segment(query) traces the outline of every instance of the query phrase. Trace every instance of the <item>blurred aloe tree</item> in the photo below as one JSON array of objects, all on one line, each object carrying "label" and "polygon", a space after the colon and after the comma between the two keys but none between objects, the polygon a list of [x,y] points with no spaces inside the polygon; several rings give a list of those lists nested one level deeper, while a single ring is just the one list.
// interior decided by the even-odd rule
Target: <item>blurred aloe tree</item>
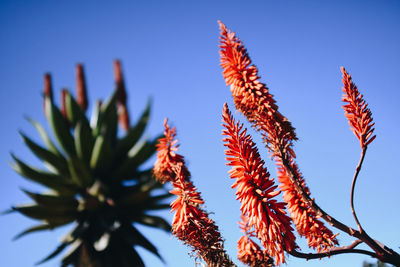
[{"label": "blurred aloe tree", "polygon": [[[95,267],[118,266],[145,266],[135,247],[140,246],[162,259],[157,249],[134,225],[140,224],[161,229],[169,232],[172,228],[163,218],[148,214],[149,211],[169,208],[169,204],[162,203],[170,195],[161,184],[152,179],[151,169],[140,168],[156,151],[155,145],[159,137],[147,141],[142,135],[148,122],[151,106],[150,100],[135,125],[130,127],[128,110],[126,104],[127,95],[119,61],[115,61],[115,71],[116,89],[108,100],[103,103],[99,100],[94,107],[90,120],[85,115],[88,105],[85,79],[82,65],[78,64],[76,73],[77,77],[76,99],[67,89],[62,90],[62,100],[59,108],[54,102],[50,74],[45,74],[44,97],[44,108],[47,121],[57,142],[53,142],[50,136],[39,123],[29,118],[28,120],[37,130],[44,144],[40,145],[20,131],[22,139],[30,150],[44,163],[46,170],[34,167],[12,154],[13,161],[12,168],[22,176],[49,189],[44,194],[23,190],[35,203],[13,206],[10,210],[41,222],[18,234],[16,239],[29,233],[52,229],[72,223],[74,228],[63,237],[61,242],[52,253],[38,263],[42,263],[51,259],[69,247],[62,260],[61,266],[90,266]],[[118,122],[125,134],[119,134]]]}]

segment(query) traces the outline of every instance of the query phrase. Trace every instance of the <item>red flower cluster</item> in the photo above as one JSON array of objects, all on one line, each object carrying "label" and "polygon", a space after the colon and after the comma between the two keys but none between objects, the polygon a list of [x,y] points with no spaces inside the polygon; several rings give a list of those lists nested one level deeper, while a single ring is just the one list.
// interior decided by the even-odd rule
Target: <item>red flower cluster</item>
[{"label": "red flower cluster", "polygon": [[[276,103],[265,84],[261,83],[257,74],[257,68],[251,62],[246,50],[239,39],[232,32],[228,31],[224,25],[220,22],[221,34],[221,40],[220,51],[224,77],[227,84],[230,85],[234,101],[237,109],[243,113],[257,130],[263,134],[264,140],[272,155],[278,163],[278,171],[279,179],[282,184],[280,188],[284,191],[284,199],[287,204],[293,220],[300,235],[307,237],[309,246],[320,251],[326,251],[337,243],[334,234],[319,221],[315,213],[303,200],[301,196],[296,190],[285,169],[281,164],[284,159],[291,164],[300,185],[309,195],[309,192],[294,160],[295,156],[293,149],[293,143],[297,138],[291,123],[279,112]],[[250,157],[244,157],[245,160]]]},{"label": "red flower cluster", "polygon": [[269,267],[273,266],[273,260],[270,256],[263,252],[259,245],[250,238],[255,237],[255,233],[249,227],[247,218],[242,214],[242,221],[238,223],[240,223],[240,227],[245,234],[239,239],[237,247],[238,249],[238,259],[245,264],[249,266],[256,267]]},{"label": "red flower cluster", "polygon": [[46,112],[46,103],[45,98],[48,97],[50,98],[51,102],[53,102],[53,94],[52,81],[50,73],[46,73],[44,76],[44,84],[43,97],[44,95],[43,102],[43,109],[45,114]]},{"label": "red flower cluster", "polygon": [[267,86],[259,81],[258,70],[256,66],[251,64],[251,60],[241,41],[219,21],[221,31],[220,46],[221,65],[223,69],[223,74],[226,84],[230,86],[234,101],[237,110],[243,113],[256,129],[262,131],[265,143],[270,150],[274,155],[278,151],[283,151],[288,154],[294,156],[292,148],[292,142],[297,139],[295,131],[290,122],[278,110],[276,103]]},{"label": "red flower cluster", "polygon": [[176,200],[171,204],[171,211],[175,212],[172,225],[172,232],[175,236],[186,244],[193,248],[194,252],[206,262],[210,266],[230,266],[231,262],[227,257],[223,248],[223,241],[218,229],[213,220],[208,217],[208,213],[202,209],[203,200],[190,180],[190,174],[185,165],[183,157],[176,153],[177,150],[176,129],[170,129],[165,119],[165,137],[159,139],[157,158],[154,168],[154,174],[159,181],[163,182],[170,181],[174,188],[169,192],[177,196]]},{"label": "red flower cluster", "polygon": [[[331,230],[327,228],[322,222],[318,220],[315,212],[305,203],[288,176],[281,162],[277,162],[277,175],[280,182],[280,189],[284,192],[283,199],[287,204],[288,209],[299,234],[307,238],[308,245],[319,252],[325,252],[338,244],[336,237]],[[307,194],[310,194],[309,190],[305,183],[305,181],[298,168],[296,163],[293,160],[291,164],[292,169],[296,172],[299,179],[299,183],[304,189]]]},{"label": "red flower cluster", "polygon": [[256,235],[265,249],[267,254],[274,258],[277,265],[285,261],[284,251],[290,251],[296,247],[294,234],[292,233],[291,220],[286,214],[285,209],[285,204],[274,199],[280,192],[275,190],[277,187],[267,171],[255,145],[251,138],[247,133],[243,126],[235,122],[226,104],[223,110],[223,125],[225,129],[222,134],[226,136],[223,140],[225,142],[224,146],[228,148],[225,152],[228,161],[227,165],[232,166],[232,170],[229,172],[231,177],[236,180],[232,187],[237,189],[236,194],[238,199],[241,203],[241,211],[248,219],[248,223],[249,227],[254,229]]},{"label": "red flower cluster", "polygon": [[86,83],[82,64],[77,64],[76,69],[76,82],[77,102],[79,106],[80,106],[83,111],[86,111],[88,107],[87,91],[86,87]]},{"label": "red flower cluster", "polygon": [[183,157],[175,152],[178,150],[178,140],[176,140],[176,131],[175,127],[171,129],[168,124],[168,120],[165,118],[164,125],[165,129],[164,132],[164,136],[158,140],[157,149],[157,157],[156,161],[154,165],[153,172],[156,179],[162,183],[168,182],[174,182],[176,179],[176,175],[174,167],[180,164],[183,167],[181,167],[186,174],[185,176],[190,176],[185,166],[185,163]]},{"label": "red flower cluster", "polygon": [[346,103],[343,107],[346,116],[353,132],[359,140],[360,144],[363,149],[367,147],[377,136],[372,136],[374,130],[372,120],[372,114],[367,104],[358,90],[356,85],[352,81],[351,77],[343,67],[340,68],[343,74],[343,81],[342,79],[344,85],[342,89],[344,94],[343,93],[342,101]]},{"label": "red flower cluster", "polygon": [[115,60],[114,65],[114,73],[116,84],[117,95],[117,99],[118,117],[120,126],[125,130],[129,130],[130,124],[129,114],[126,103],[127,99],[127,95],[123,78],[121,67],[119,60]]}]

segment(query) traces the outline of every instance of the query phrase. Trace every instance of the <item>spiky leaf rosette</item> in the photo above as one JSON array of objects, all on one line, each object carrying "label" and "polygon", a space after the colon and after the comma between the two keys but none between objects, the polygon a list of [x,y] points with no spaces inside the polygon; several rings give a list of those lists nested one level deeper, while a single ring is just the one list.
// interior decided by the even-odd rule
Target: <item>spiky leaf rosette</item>
[{"label": "spiky leaf rosette", "polygon": [[[46,170],[30,166],[14,155],[12,167],[22,176],[49,189],[47,193],[35,193],[27,190],[23,191],[35,202],[31,204],[14,206],[10,209],[42,223],[20,233],[17,238],[29,233],[56,228],[73,222],[73,229],[62,240],[60,245],[40,263],[50,260],[69,246],[69,250],[62,260],[61,266],[93,266],[97,267],[116,266],[145,266],[136,248],[140,246],[162,259],[156,247],[136,228],[137,223],[170,232],[172,226],[161,217],[149,214],[154,210],[169,208],[169,204],[162,201],[171,195],[167,190],[158,190],[156,195],[154,189],[165,189],[162,185],[153,179],[151,169],[145,169],[141,167],[155,152],[158,137],[148,140],[142,136],[148,122],[151,106],[150,101],[135,125],[128,127],[126,122],[121,127],[126,130],[125,136],[118,133],[118,107],[126,105],[118,100],[121,80],[117,78],[117,89],[108,100],[95,106],[90,121],[85,114],[87,103],[82,65],[77,66],[77,100],[67,90],[63,90],[61,108],[57,107],[52,99],[50,76],[46,75],[44,100],[45,114],[56,142],[54,142],[39,123],[29,119],[43,140],[44,145],[38,144],[21,132],[23,140],[30,150],[44,163]],[[119,62],[116,67],[121,74]]]}]

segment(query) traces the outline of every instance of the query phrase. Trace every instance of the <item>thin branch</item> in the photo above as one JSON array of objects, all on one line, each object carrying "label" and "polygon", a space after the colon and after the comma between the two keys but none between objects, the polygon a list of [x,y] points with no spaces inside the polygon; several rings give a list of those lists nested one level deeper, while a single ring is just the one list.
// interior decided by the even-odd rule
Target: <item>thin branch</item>
[{"label": "thin branch", "polygon": [[308,260],[313,259],[320,259],[325,257],[329,257],[335,255],[351,253],[356,253],[361,254],[368,255],[372,257],[377,258],[377,254],[373,252],[365,250],[359,249],[337,249],[328,252],[322,253],[304,253],[297,251],[290,251],[289,254],[295,257],[300,258],[304,258]]},{"label": "thin branch", "polygon": [[356,212],[354,208],[354,194],[356,181],[358,177],[358,175],[361,169],[363,161],[365,157],[367,149],[367,146],[365,146],[362,150],[362,151],[359,162],[356,168],[352,183],[351,190],[351,210],[354,218],[356,222],[360,233],[363,233],[364,231],[357,217]]},{"label": "thin branch", "polygon": [[299,193],[310,208],[311,208],[315,211],[317,215],[321,217],[331,225],[347,233],[352,236],[354,236],[358,238],[361,237],[360,232],[338,221],[327,213],[321,208],[316,204],[315,200],[311,199],[309,195],[299,183],[299,178],[297,174],[293,169],[289,161],[284,153],[281,153],[280,157],[283,165],[290,179]]},{"label": "thin branch", "polygon": [[345,249],[353,249],[360,244],[364,242],[363,241],[359,239],[358,239],[354,241],[350,244],[350,245],[342,247],[336,247],[331,249],[330,251],[340,250]]},{"label": "thin branch", "polygon": [[[280,151],[280,157],[283,165],[287,172],[289,177],[293,183],[297,191],[299,192],[303,199],[315,212],[332,226],[345,232],[351,236],[353,236],[363,241],[367,245],[377,253],[368,252],[370,256],[377,258],[384,262],[390,263],[396,266],[400,266],[400,255],[396,252],[389,248],[379,243],[370,237],[365,231],[361,232],[350,227],[338,221],[332,217],[319,207],[315,202],[305,191],[303,187],[299,183],[299,178],[297,174],[293,169],[289,161],[284,153]],[[355,253],[360,253],[367,254],[358,250],[351,250]],[[312,254],[315,255],[324,255],[324,252],[319,254]],[[333,254],[329,254],[332,255],[341,254],[336,252]],[[304,256],[309,254],[299,253]]]},{"label": "thin branch", "polygon": [[382,256],[389,253],[383,248],[379,245],[369,236],[365,232],[361,232],[350,227],[340,222],[331,216],[318,206],[314,200],[310,198],[310,196],[306,193],[304,189],[299,183],[299,178],[296,172],[294,171],[284,153],[281,152],[280,156],[282,161],[282,163],[285,168],[287,172],[289,177],[293,183],[296,189],[301,195],[303,199],[315,212],[332,226],[342,231],[363,241],[370,247],[375,251],[376,251],[378,255]]}]

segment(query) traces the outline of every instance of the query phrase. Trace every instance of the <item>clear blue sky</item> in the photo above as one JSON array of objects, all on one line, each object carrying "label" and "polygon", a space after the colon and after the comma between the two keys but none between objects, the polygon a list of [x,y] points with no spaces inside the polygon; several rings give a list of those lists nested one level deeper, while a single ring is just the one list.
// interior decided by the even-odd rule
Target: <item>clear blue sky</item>
[{"label": "clear blue sky", "polygon": [[[217,19],[221,20],[243,40],[265,83],[269,86],[277,101],[282,113],[291,120],[301,140],[295,145],[299,165],[316,200],[324,209],[339,220],[354,226],[349,205],[349,195],[352,176],[359,157],[360,148],[358,142],[349,129],[341,108],[341,79],[340,66],[346,67],[371,108],[376,126],[377,139],[370,146],[356,190],[355,204],[361,222],[370,235],[398,251],[400,245],[399,214],[400,192],[399,158],[400,38],[400,2],[395,0],[375,1],[275,1],[269,0],[253,1],[43,1],[22,1],[0,0],[0,108],[2,131],[0,142],[0,210],[5,210],[13,204],[29,201],[18,187],[40,190],[37,186],[26,181],[13,172],[9,165],[11,150],[26,161],[38,163],[24,146],[18,132],[19,128],[36,139],[36,132],[22,117],[27,114],[45,125],[41,95],[44,73],[51,71],[57,100],[63,87],[74,89],[75,63],[85,63],[90,102],[109,95],[113,89],[112,62],[117,58],[122,60],[129,96],[129,106],[132,118],[137,118],[149,96],[153,96],[154,108],[148,134],[154,136],[162,131],[162,121],[166,116],[177,127],[182,153],[186,158],[195,183],[205,199],[207,209],[220,228],[229,254],[236,260],[236,242],[241,235],[237,224],[240,214],[225,164],[221,134],[221,112],[224,101],[233,109],[229,88],[225,86],[219,65]],[[54,248],[62,235],[70,227],[48,234],[32,234],[12,243],[12,237],[35,222],[17,214],[0,216],[0,266],[15,267],[31,266]],[[193,260],[187,255],[188,249],[175,239],[162,232],[143,229],[158,246],[162,255],[170,267],[194,266]],[[327,259],[307,262],[290,257],[286,266],[360,266],[366,256],[342,255]],[[270,172],[274,175],[274,167],[258,138],[256,138]],[[151,255],[143,253],[149,267],[165,266]],[[343,232],[338,237],[342,245],[350,244],[351,240]],[[57,259],[42,265],[43,267],[58,266]],[[234,117],[245,121],[237,112]],[[164,212],[166,218],[171,219],[169,212]],[[304,252],[308,250],[300,240]]]}]

